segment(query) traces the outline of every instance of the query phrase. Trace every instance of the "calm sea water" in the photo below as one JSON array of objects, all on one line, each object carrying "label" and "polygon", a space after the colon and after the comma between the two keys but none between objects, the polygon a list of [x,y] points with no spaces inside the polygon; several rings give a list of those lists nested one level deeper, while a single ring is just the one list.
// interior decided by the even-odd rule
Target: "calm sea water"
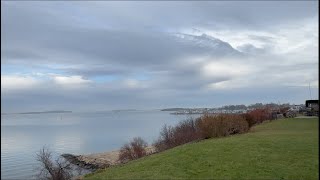
[{"label": "calm sea water", "polygon": [[139,136],[146,140],[148,143],[152,143],[158,136],[161,128],[164,124],[173,125],[188,117],[184,115],[170,115],[169,112],[155,111],[123,111],[121,112],[87,113],[39,114],[1,115],[1,179],[32,179],[36,169],[39,165],[35,160],[37,152],[45,145],[57,155],[65,153],[80,154],[86,154],[102,152],[118,149],[125,143],[134,137]]}]

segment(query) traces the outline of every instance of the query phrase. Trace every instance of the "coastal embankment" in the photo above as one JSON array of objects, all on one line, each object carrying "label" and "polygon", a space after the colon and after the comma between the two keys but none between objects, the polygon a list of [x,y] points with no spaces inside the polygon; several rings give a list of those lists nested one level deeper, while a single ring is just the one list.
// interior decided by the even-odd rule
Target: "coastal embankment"
[{"label": "coastal embankment", "polygon": [[[100,153],[98,153],[83,155],[63,154],[61,156],[71,163],[85,169],[88,169],[93,170],[105,168],[115,165],[121,164],[121,163],[118,159],[120,151],[121,150],[116,150],[112,151]],[[155,153],[155,149],[153,146],[149,146],[145,148],[148,155]]]}]

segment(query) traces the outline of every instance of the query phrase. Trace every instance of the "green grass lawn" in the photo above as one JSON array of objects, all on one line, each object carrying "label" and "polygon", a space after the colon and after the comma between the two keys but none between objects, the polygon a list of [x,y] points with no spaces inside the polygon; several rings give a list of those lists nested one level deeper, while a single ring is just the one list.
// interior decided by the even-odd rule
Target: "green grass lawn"
[{"label": "green grass lawn", "polygon": [[86,175],[84,179],[292,179],[296,180],[301,179],[305,180],[314,179],[319,179],[319,175],[318,171],[319,163],[318,159],[319,155],[318,130],[318,118],[310,119],[284,119],[271,122],[266,122],[260,125],[253,127],[249,133],[229,137],[205,140],[200,142],[180,146],[164,152],[148,156],[128,163],[124,165],[117,166]]}]

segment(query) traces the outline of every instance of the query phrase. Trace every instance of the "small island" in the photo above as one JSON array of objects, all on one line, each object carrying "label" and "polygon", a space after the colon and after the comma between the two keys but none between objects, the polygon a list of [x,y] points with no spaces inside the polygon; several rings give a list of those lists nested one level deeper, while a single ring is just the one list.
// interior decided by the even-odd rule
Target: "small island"
[{"label": "small island", "polygon": [[41,114],[56,113],[72,113],[72,111],[57,110],[55,111],[42,111],[28,112],[13,113],[2,113],[2,115],[15,114]]}]

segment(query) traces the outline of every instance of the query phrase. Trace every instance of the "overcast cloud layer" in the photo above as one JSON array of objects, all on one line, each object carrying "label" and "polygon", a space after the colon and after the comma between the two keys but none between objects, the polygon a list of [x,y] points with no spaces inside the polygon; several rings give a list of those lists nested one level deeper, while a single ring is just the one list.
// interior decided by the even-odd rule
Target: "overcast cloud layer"
[{"label": "overcast cloud layer", "polygon": [[146,109],[172,107],[215,107],[230,104],[248,104],[258,102],[287,102],[299,104],[310,98],[309,83],[311,88],[311,98],[318,99],[318,57],[318,1],[307,1],[227,2],[216,1],[212,2],[104,2],[69,1],[62,2],[48,1],[44,2],[1,2],[1,104],[2,112],[12,112],[54,110],[58,109],[78,111],[106,110],[124,108]]}]

